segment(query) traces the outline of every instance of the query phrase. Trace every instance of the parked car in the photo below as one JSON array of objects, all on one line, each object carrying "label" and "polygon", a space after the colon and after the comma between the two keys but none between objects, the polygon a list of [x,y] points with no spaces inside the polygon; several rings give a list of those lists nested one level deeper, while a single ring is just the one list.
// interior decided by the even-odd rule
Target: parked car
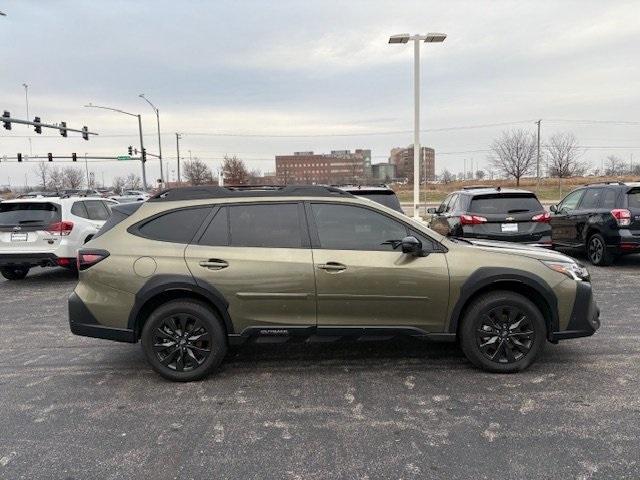
[{"label": "parked car", "polygon": [[59,196],[64,197],[100,197],[102,196],[98,190],[94,189],[66,189],[60,191]]},{"label": "parked car", "polygon": [[74,269],[76,264],[76,257],[78,249],[96,234],[110,214],[110,206],[116,202],[99,198],[68,198],[51,197],[43,198],[7,200],[0,204],[0,272],[6,279],[17,280],[25,278],[32,266],[48,267],[59,266]]},{"label": "parked car", "polygon": [[482,187],[466,187],[461,190],[449,194],[438,208],[429,208],[427,212],[433,214],[428,226],[443,235],[473,239],[515,242],[546,247],[551,247],[551,228],[549,224],[550,214],[546,211],[533,192],[519,189],[503,189],[499,187]]},{"label": "parked car", "polygon": [[247,342],[332,341],[344,337],[358,339],[412,336],[433,340],[458,341],[470,362],[492,372],[513,372],[528,368],[548,341],[592,335],[601,324],[586,269],[567,256],[548,250],[501,242],[474,245],[464,239],[446,238],[399,212],[335,188],[315,186],[237,189],[225,187],[194,187],[170,189],[143,203],[114,206],[112,217],[78,255],[79,282],[69,300],[70,329],[75,334],[127,342],[140,342],[148,362],[159,374],[171,380],[186,381],[202,378],[221,364],[229,345]]},{"label": "parked car", "polygon": [[138,190],[124,190],[121,195],[114,195],[109,197],[109,198],[118,202],[118,203],[141,202],[148,200],[151,196],[146,192]]},{"label": "parked car", "polygon": [[399,200],[396,194],[392,189],[385,185],[368,186],[366,185],[335,185],[333,186],[339,188],[342,190],[357,196],[369,199],[401,213],[404,213]]},{"label": "parked car", "polygon": [[33,192],[28,192],[20,195],[16,198],[23,199],[35,198],[52,197],[56,197],[60,195],[56,192],[48,191],[31,191]]},{"label": "parked car", "polygon": [[611,265],[618,256],[634,253],[640,253],[640,182],[633,183],[613,182],[586,185],[571,192],[557,205],[551,207],[552,242],[554,247],[566,247],[583,250],[592,264],[602,266]]}]

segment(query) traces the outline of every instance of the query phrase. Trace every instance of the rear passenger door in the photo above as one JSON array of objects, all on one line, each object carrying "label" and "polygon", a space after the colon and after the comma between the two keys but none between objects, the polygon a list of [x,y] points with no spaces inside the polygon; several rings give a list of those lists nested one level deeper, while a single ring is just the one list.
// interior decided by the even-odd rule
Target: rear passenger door
[{"label": "rear passenger door", "polygon": [[297,202],[273,203],[243,203],[221,206],[208,225],[204,227],[185,251],[185,257],[188,267],[198,283],[208,283],[219,291],[229,303],[229,311],[236,333],[241,333],[245,328],[269,326],[316,326],[315,285],[312,256],[303,205]]}]

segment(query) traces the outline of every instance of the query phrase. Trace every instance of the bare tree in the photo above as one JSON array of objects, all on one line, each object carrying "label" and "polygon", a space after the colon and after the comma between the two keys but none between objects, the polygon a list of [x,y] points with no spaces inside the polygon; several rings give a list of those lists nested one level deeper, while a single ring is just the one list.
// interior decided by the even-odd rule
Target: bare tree
[{"label": "bare tree", "polygon": [[77,167],[65,167],[62,172],[64,178],[63,182],[64,188],[73,189],[78,189],[82,187],[85,181],[84,174],[81,168]]},{"label": "bare tree", "polygon": [[113,179],[112,184],[113,189],[116,194],[121,195],[124,189],[126,184],[126,180],[122,176],[118,176]]},{"label": "bare tree", "polygon": [[142,185],[141,179],[140,178],[137,174],[131,173],[124,179],[125,188],[131,190],[137,190],[141,189]]},{"label": "bare tree", "polygon": [[239,159],[236,155],[231,156],[225,155],[222,166],[225,183],[239,185],[247,184],[249,179],[249,173],[243,160]]},{"label": "bare tree", "polygon": [[607,156],[607,162],[605,172],[606,175],[613,176],[619,176],[625,174],[626,167],[624,161],[618,157],[614,155]]},{"label": "bare tree", "polygon": [[248,177],[249,179],[249,184],[254,185],[256,185],[260,183],[260,179],[262,178],[262,174],[260,170],[258,169],[252,169],[249,173]]},{"label": "bare tree", "polygon": [[535,166],[537,144],[535,136],[529,132],[521,129],[502,133],[501,137],[493,142],[490,147],[491,151],[489,158],[490,163],[495,169],[509,177],[514,177],[518,186],[522,177],[532,172]]},{"label": "bare tree", "polygon": [[50,168],[48,164],[44,162],[39,162],[37,166],[34,169],[34,173],[39,179],[39,186],[46,190],[49,185],[49,168]]},{"label": "bare tree", "polygon": [[48,181],[47,185],[47,189],[53,191],[58,191],[65,188],[65,172],[56,166],[50,168]]},{"label": "bare tree", "polygon": [[485,177],[485,171],[483,170],[477,170],[475,173],[475,178],[478,180],[483,180]]},{"label": "bare tree", "polygon": [[455,180],[455,175],[451,173],[448,169],[445,169],[442,173],[441,178],[443,183],[447,184],[450,183]]},{"label": "bare tree", "polygon": [[558,177],[559,181],[564,178],[583,175],[587,168],[587,163],[580,161],[581,153],[576,137],[571,133],[556,133],[548,141],[545,147],[545,153],[548,159],[549,170],[549,174],[554,177]]},{"label": "bare tree", "polygon": [[187,182],[194,186],[213,183],[213,179],[211,170],[204,162],[197,158],[183,163],[183,173]]}]

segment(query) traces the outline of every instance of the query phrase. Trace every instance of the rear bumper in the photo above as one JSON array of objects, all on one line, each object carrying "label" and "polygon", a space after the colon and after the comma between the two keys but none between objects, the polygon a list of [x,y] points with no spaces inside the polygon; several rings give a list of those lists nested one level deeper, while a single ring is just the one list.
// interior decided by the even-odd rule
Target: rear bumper
[{"label": "rear bumper", "polygon": [[610,250],[617,254],[636,253],[640,253],[640,236],[633,235],[632,234],[620,236],[617,240],[615,244],[607,246]]},{"label": "rear bumper", "polygon": [[26,266],[30,267],[35,266],[57,266],[59,257],[52,253],[37,253],[22,253],[10,254],[4,253],[0,254],[0,267]]},{"label": "rear bumper", "polygon": [[69,322],[71,332],[77,335],[105,339],[122,342],[135,343],[135,338],[133,330],[110,327],[99,324],[95,318],[78,295],[74,292],[70,296],[68,300]]},{"label": "rear bumper", "polygon": [[601,323],[599,318],[600,310],[593,298],[591,285],[587,282],[579,282],[577,285],[576,296],[569,323],[566,329],[562,331],[552,332],[550,340],[554,342],[560,340],[590,336],[594,334],[599,328]]},{"label": "rear bumper", "polygon": [[477,233],[473,231],[472,227],[468,228],[466,226],[463,230],[463,238],[494,241],[499,241],[517,243],[535,246],[550,248],[552,244],[550,231],[542,234],[538,233],[524,235],[506,235],[482,233]]}]

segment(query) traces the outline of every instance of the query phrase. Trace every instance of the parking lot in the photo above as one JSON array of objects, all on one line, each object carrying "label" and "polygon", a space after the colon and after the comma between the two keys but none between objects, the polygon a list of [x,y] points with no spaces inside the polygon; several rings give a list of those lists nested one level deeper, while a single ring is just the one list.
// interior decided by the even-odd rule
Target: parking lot
[{"label": "parking lot", "polygon": [[291,346],[247,346],[232,353],[219,373],[200,383],[177,384],[164,381],[147,366],[139,346],[72,336],[68,329],[65,299],[75,286],[75,276],[61,269],[34,269],[25,281],[0,281],[0,479],[101,478],[236,478],[241,479],[408,478],[639,478],[640,399],[637,386],[640,379],[640,298],[640,255],[621,259],[615,268],[590,268],[604,326],[595,336],[547,346],[542,358],[525,373],[510,375],[487,374],[471,367],[456,346],[414,340]]}]

